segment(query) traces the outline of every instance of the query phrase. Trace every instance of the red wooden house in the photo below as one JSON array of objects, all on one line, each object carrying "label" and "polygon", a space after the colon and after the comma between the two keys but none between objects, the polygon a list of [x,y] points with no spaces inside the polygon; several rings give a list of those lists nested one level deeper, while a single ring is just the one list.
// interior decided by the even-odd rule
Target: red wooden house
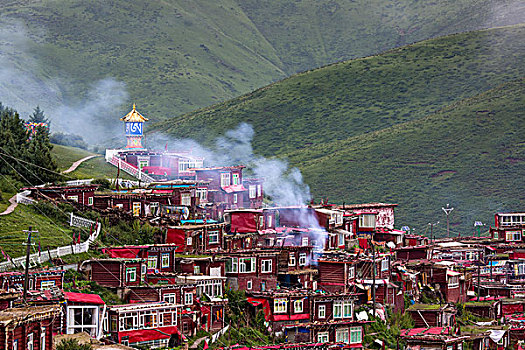
[{"label": "red wooden house", "polygon": [[54,322],[59,321],[60,309],[56,304],[52,306],[41,306],[7,309],[0,311],[0,345],[1,349],[20,350],[28,349],[35,350],[51,350],[53,347],[53,332]]},{"label": "red wooden house", "polygon": [[221,250],[223,246],[223,240],[225,224],[222,223],[204,224],[189,224],[178,226],[169,226],[166,233],[165,243],[175,245],[177,246],[177,252],[189,252],[193,253],[212,252]]},{"label": "red wooden house", "polygon": [[[51,270],[44,269],[40,270],[30,270],[28,280],[28,290],[37,290],[41,291],[55,287],[62,288],[65,270]],[[14,272],[4,272],[0,273],[0,288],[7,291],[14,290],[22,290],[24,285],[24,272],[12,271]]]},{"label": "red wooden house", "polygon": [[113,258],[115,259],[97,259],[87,260],[82,263],[80,270],[86,274],[89,280],[96,282],[102,286],[113,288],[119,288],[139,285],[145,281],[146,275],[146,270],[147,266],[145,261],[140,259]]},{"label": "red wooden house", "polygon": [[406,349],[409,350],[429,349],[444,350],[462,350],[464,342],[469,339],[469,337],[456,335],[453,327],[428,327],[426,328],[418,328],[401,330],[400,338],[407,344]]},{"label": "red wooden house", "polygon": [[318,288],[327,291],[331,293],[340,292],[346,293],[350,291],[355,290],[356,268],[358,261],[350,256],[323,256],[317,261],[319,274],[318,279]]},{"label": "red wooden house", "polygon": [[86,332],[93,337],[97,337],[102,335],[102,326],[105,304],[99,295],[95,294],[76,293],[70,292],[64,292],[63,315],[63,321],[61,322],[62,330],[65,334],[73,334],[82,332]]},{"label": "red wooden house", "polygon": [[525,213],[521,212],[513,212],[511,213],[499,213],[495,214],[495,227],[490,227],[490,233],[492,238],[496,239],[501,240],[507,243],[525,243]]},{"label": "red wooden house", "polygon": [[158,302],[156,303],[145,303],[116,305],[108,307],[108,321],[105,332],[109,337],[112,342],[130,346],[142,346],[150,348],[174,347],[182,343],[183,336],[178,327],[183,305],[179,305],[165,302]]},{"label": "red wooden house", "polygon": [[55,186],[57,185],[42,187],[23,188],[22,190],[27,190],[31,191],[30,196],[36,199],[43,199],[66,200],[76,202],[84,206],[94,206],[94,201],[95,191],[98,189],[99,185],[94,184],[92,185],[64,186]]},{"label": "red wooden house", "polygon": [[243,251],[224,253],[226,260],[226,276],[231,287],[235,289],[250,291],[261,291],[272,290],[277,287],[278,263],[278,252],[274,251],[260,251],[254,250],[252,251]]}]

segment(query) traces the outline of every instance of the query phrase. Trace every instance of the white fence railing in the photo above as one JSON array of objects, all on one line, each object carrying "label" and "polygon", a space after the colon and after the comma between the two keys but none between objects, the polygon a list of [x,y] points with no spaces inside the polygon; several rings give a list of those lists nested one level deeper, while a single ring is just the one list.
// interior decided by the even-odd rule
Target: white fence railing
[{"label": "white fence railing", "polygon": [[90,179],[81,179],[66,181],[66,185],[69,186],[75,186],[86,185],[90,185],[91,183],[94,179],[92,178]]},{"label": "white fence railing", "polygon": [[[85,242],[78,243],[60,247],[52,250],[43,250],[38,253],[30,254],[30,268],[54,258],[56,258],[67,255],[84,253],[88,251],[91,243],[97,239],[101,230],[101,224],[97,222],[76,216],[71,212],[70,225],[76,227],[90,227],[94,224],[94,229],[93,231]],[[22,256],[0,263],[0,271],[6,271],[12,268],[21,268],[25,267],[26,256]]]},{"label": "white fence railing", "polygon": [[28,190],[27,190],[20,193],[17,193],[16,198],[16,202],[20,204],[30,205],[35,203],[35,200],[32,199],[27,196],[32,192]]},{"label": "white fence railing", "polygon": [[146,183],[150,183],[155,181],[155,179],[143,172],[133,165],[115,156],[113,156],[108,162],[119,168],[129,174],[135,177],[141,181]]}]

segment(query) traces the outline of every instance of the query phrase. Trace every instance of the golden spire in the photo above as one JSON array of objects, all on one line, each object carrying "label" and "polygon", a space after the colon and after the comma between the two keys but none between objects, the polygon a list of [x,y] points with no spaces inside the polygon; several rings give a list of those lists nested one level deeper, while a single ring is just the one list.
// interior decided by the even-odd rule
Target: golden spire
[{"label": "golden spire", "polygon": [[148,119],[141,115],[136,109],[135,102],[133,105],[133,109],[128,114],[121,118],[119,119],[126,122],[143,122],[148,121]]}]

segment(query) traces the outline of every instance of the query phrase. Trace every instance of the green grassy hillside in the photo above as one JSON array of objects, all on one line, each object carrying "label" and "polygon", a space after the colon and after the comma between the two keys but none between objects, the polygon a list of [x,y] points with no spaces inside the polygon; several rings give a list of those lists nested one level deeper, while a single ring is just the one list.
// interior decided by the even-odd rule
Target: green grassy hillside
[{"label": "green grassy hillside", "polygon": [[[373,54],[411,42],[454,32],[516,23],[522,10],[515,0],[502,0],[496,5],[491,0],[459,0],[452,2],[423,2],[416,0],[404,0],[393,2],[356,0],[351,2],[340,0],[257,1],[251,0],[182,1],[172,0],[153,2],[135,0],[87,1],[74,0],[8,1],[1,1],[0,45],[4,45],[8,65],[26,73],[24,89],[9,89],[9,81],[0,81],[0,88],[8,89],[16,103],[2,101],[22,112],[30,111],[39,103],[47,112],[66,100],[69,105],[84,105],[90,89],[98,80],[110,77],[125,83],[129,95],[121,112],[126,113],[131,103],[135,101],[144,114],[156,120],[180,114],[240,95],[296,72],[314,68],[341,60]],[[27,26],[27,43],[23,37],[23,30],[15,28],[15,35],[3,26],[14,18]],[[43,85],[52,89],[51,97],[42,89]],[[101,114],[100,119],[119,117]],[[34,99],[26,98],[30,90]]]},{"label": "green grassy hillside", "polygon": [[178,137],[192,137],[198,140],[210,140],[243,122],[251,123],[255,130],[254,146],[256,151],[267,156],[278,155],[315,145],[351,137],[381,129],[403,122],[420,118],[438,110],[444,106],[489,89],[509,80],[525,75],[525,52],[522,48],[521,40],[525,35],[524,25],[454,35],[422,42],[391,51],[381,55],[339,63],[306,73],[302,73],[235,99],[157,124],[156,130]]},{"label": "green grassy hillside", "polygon": [[427,223],[439,220],[438,233],[444,233],[446,228],[444,214],[440,208],[450,202],[455,209],[451,215],[452,228],[455,233],[472,234],[474,221],[480,220],[487,224],[493,224],[493,214],[498,211],[521,210],[525,207],[525,185],[523,178],[525,171],[525,151],[523,113],[525,102],[525,80],[521,79],[503,85],[471,98],[456,103],[422,119],[401,124],[375,132],[289,154],[290,161],[301,168],[315,195],[326,196],[333,201],[350,203],[376,201],[396,202],[400,204],[396,212],[397,224],[417,227],[419,232],[427,229]]}]

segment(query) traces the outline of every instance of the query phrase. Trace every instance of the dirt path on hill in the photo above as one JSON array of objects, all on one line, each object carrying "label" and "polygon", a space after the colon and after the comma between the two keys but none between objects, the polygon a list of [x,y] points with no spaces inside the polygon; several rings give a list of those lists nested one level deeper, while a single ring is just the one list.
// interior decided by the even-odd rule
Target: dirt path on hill
[{"label": "dirt path on hill", "polygon": [[16,194],[8,200],[10,204],[8,208],[6,208],[6,210],[1,213],[0,214],[1,215],[7,215],[13,212],[15,208],[16,208],[18,204],[16,200],[17,196]]},{"label": "dirt path on hill", "polygon": [[62,174],[66,174],[72,172],[77,169],[78,166],[83,162],[88,160],[92,158],[99,157],[99,155],[92,155],[83,158],[75,162],[71,165],[71,167],[64,171],[62,171]]}]

